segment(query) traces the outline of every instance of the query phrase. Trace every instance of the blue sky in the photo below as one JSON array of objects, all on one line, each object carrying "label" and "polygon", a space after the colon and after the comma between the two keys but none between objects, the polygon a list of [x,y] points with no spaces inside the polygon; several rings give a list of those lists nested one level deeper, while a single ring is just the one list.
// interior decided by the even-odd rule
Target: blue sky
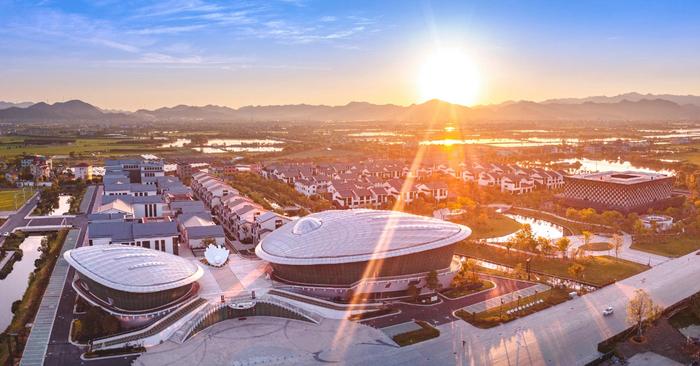
[{"label": "blue sky", "polygon": [[420,101],[416,75],[427,57],[441,48],[459,48],[473,60],[481,75],[479,103],[496,103],[513,99],[539,100],[556,97],[614,94],[630,91],[700,95],[700,2],[688,1],[366,1],[176,1],[0,1],[0,100],[56,101],[77,98],[108,108],[137,109],[179,104],[212,104],[229,105],[305,103],[344,104],[353,100],[405,104]]}]

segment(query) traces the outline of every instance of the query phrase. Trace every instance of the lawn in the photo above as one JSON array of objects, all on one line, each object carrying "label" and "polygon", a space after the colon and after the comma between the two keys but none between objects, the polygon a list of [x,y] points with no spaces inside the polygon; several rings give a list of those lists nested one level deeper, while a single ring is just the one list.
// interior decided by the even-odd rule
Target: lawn
[{"label": "lawn", "polygon": [[[531,269],[535,272],[562,278],[572,278],[567,269],[575,262],[568,260],[539,256],[533,256],[511,251],[509,254],[507,250],[483,244],[478,244],[468,241],[464,241],[457,246],[456,254],[485,260],[495,263],[513,267],[519,264],[525,265],[527,258],[531,257]],[[576,261],[585,267],[579,280],[597,286],[604,286],[642,272],[650,268],[645,265],[608,256],[598,256]]]},{"label": "lawn", "polygon": [[440,331],[432,326],[426,322],[422,321],[416,321],[416,323],[422,328],[417,330],[403,333],[393,336],[393,340],[401,347],[410,345],[434,338],[439,337]]},{"label": "lawn", "polygon": [[613,246],[610,243],[606,242],[595,242],[591,243],[585,244],[580,247],[581,248],[588,251],[606,251],[611,250]]},{"label": "lawn", "polygon": [[[475,314],[462,310],[457,311],[455,315],[475,326],[481,328],[490,328],[500,324],[509,322],[518,318],[523,317],[542,310],[566,301],[569,299],[568,290],[561,288],[552,288],[552,289],[511,302],[506,303],[501,306]],[[510,310],[531,303],[535,304],[517,312],[507,313]],[[541,299],[542,303],[536,303]]]},{"label": "lawn", "polygon": [[33,192],[28,187],[25,191],[24,196],[21,189],[0,190],[0,211],[13,211],[20,208],[25,201],[30,198]]},{"label": "lawn", "polygon": [[690,253],[696,250],[700,249],[700,239],[689,236],[678,236],[674,237],[658,237],[635,239],[631,247],[633,249],[669,257],[679,257]]},{"label": "lawn", "polygon": [[115,155],[133,153],[137,152],[141,153],[169,151],[173,149],[161,149],[157,147],[163,142],[161,141],[156,142],[148,140],[136,140],[105,138],[78,138],[74,142],[66,143],[68,142],[49,144],[38,144],[34,145],[30,144],[24,145],[21,141],[11,140],[0,146],[0,158],[6,158],[25,154],[36,154],[49,156],[58,155],[68,155],[72,152],[76,154],[88,154]]},{"label": "lawn", "polygon": [[451,299],[461,298],[462,297],[479,292],[490,289],[495,287],[495,283],[485,280],[481,280],[481,286],[477,288],[466,288],[468,287],[460,288],[453,288],[446,291],[442,293],[442,294]]},{"label": "lawn", "polygon": [[520,229],[522,225],[513,219],[503,215],[499,214],[489,219],[486,223],[479,225],[473,225],[467,222],[457,221],[452,221],[469,226],[473,231],[470,237],[472,239],[479,239],[500,237],[508,235],[513,233]]}]

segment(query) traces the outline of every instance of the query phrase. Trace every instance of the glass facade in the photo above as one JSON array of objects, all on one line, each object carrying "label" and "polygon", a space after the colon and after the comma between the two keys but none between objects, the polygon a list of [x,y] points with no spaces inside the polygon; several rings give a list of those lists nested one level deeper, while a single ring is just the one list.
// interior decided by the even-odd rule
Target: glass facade
[{"label": "glass facade", "polygon": [[456,244],[435,249],[381,260],[349,263],[314,265],[284,265],[272,263],[274,277],[281,280],[299,284],[341,286],[351,285],[365,277],[374,278],[407,275],[448,268],[451,262]]},{"label": "glass facade", "polygon": [[136,293],[121,291],[107,287],[79,274],[80,282],[77,284],[85,291],[108,307],[112,308],[116,311],[122,310],[128,312],[147,312],[158,309],[185,299],[195,290],[196,282],[179,287],[162,291],[146,293]]}]

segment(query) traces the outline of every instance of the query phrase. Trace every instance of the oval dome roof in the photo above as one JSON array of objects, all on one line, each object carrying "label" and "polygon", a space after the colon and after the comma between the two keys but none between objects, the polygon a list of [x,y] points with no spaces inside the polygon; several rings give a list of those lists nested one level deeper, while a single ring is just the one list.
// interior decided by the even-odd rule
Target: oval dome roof
[{"label": "oval dome roof", "polygon": [[334,210],[315,213],[298,220],[286,224],[266,236],[256,248],[256,253],[259,257],[272,263],[296,265],[327,264],[346,263],[399,256],[434,249],[452,244],[468,237],[472,233],[468,227],[437,219],[400,212],[363,209],[353,210]]},{"label": "oval dome roof", "polygon": [[195,282],[203,276],[203,269],[194,262],[175,255],[147,248],[117,244],[110,245],[86,246],[70,250],[64,253],[64,257],[68,263],[84,276],[107,287],[123,291],[138,293],[156,292],[179,287]]}]

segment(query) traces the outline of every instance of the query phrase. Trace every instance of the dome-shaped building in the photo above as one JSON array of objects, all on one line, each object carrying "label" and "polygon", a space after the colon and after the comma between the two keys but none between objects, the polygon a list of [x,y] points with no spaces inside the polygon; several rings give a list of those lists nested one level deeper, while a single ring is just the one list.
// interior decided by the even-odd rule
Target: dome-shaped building
[{"label": "dome-shaped building", "polygon": [[273,277],[277,280],[319,297],[345,299],[357,293],[363,293],[370,297],[401,297],[410,283],[418,285],[431,270],[437,271],[440,282],[447,286],[454,275],[451,266],[455,245],[470,235],[472,231],[468,227],[432,218],[393,211],[358,209],[315,213],[287,224],[267,235],[256,248],[256,255],[271,264]]},{"label": "dome-shaped building", "polygon": [[78,277],[73,283],[73,287],[80,296],[89,303],[102,308],[109,313],[124,318],[154,316],[170,311],[197,294],[198,288],[197,280],[203,276],[203,269],[195,262],[164,252],[140,247],[115,244],[116,245],[86,246],[70,250],[64,253],[64,258],[78,272]]}]

